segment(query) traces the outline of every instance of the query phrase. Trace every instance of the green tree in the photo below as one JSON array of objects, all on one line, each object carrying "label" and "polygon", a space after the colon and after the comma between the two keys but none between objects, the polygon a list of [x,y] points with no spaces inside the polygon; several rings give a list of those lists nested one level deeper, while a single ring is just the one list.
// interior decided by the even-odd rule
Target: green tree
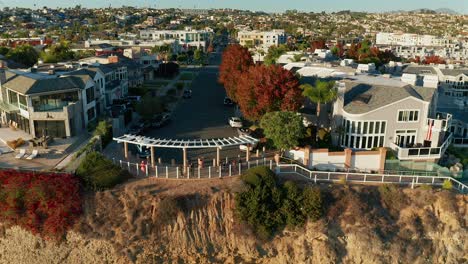
[{"label": "green tree", "polygon": [[266,137],[271,140],[276,147],[283,150],[292,148],[298,145],[300,139],[304,137],[305,133],[305,129],[302,122],[302,117],[296,113],[292,112],[271,112],[266,114],[265,114],[261,120],[260,125],[263,130]]},{"label": "green tree", "polygon": [[75,52],[74,52],[70,49],[69,44],[68,42],[63,41],[59,43],[52,45],[46,52],[42,52],[40,56],[43,60],[44,62],[48,63],[52,63],[65,61],[74,59],[76,57]]},{"label": "green tree", "polygon": [[4,46],[0,46],[0,55],[6,55],[9,51],[10,49],[9,48]]},{"label": "green tree", "polygon": [[118,166],[112,163],[112,161],[106,158],[101,154],[97,152],[90,152],[84,159],[80,164],[76,172],[77,175],[81,178],[85,185],[87,189],[96,191],[111,188],[118,184],[125,182],[126,180],[130,178],[130,174],[126,171],[123,170]]},{"label": "green tree", "polygon": [[39,56],[35,49],[31,46],[27,44],[23,45],[20,45],[13,49],[10,49],[6,57],[19,63],[23,64],[28,67],[32,67],[37,61]]},{"label": "green tree", "polygon": [[276,64],[277,59],[282,55],[284,54],[289,50],[287,46],[285,45],[280,45],[278,46],[271,46],[269,49],[267,54],[264,59],[264,64],[267,65],[271,65]]},{"label": "green tree", "polygon": [[203,63],[205,59],[205,54],[202,49],[198,49],[194,51],[194,53],[193,58],[196,63],[203,64]]},{"label": "green tree", "polygon": [[147,95],[143,97],[141,101],[137,104],[136,109],[137,112],[142,118],[147,120],[152,118],[156,115],[162,113],[164,109],[164,104],[161,98],[157,97],[153,97],[149,95]]},{"label": "green tree", "polygon": [[306,187],[303,191],[303,198],[302,202],[303,212],[304,212],[306,216],[308,216],[310,220],[315,221],[316,221],[322,217],[324,209],[323,208],[323,200],[321,192],[319,188],[317,187]]},{"label": "green tree", "polygon": [[188,57],[186,53],[182,53],[178,55],[177,58],[177,62],[182,63],[186,63],[188,61]]},{"label": "green tree", "polygon": [[319,120],[321,108],[321,104],[325,104],[331,102],[335,100],[337,96],[337,91],[334,87],[336,82],[332,81],[325,81],[317,80],[314,87],[309,84],[305,84],[301,85],[303,92],[303,96],[307,98],[313,102],[317,104],[317,121]]}]

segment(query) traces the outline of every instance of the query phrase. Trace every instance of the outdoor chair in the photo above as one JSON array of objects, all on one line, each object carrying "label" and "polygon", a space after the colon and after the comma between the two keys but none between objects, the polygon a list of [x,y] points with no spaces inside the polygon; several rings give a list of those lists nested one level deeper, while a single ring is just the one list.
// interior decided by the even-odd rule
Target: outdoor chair
[{"label": "outdoor chair", "polygon": [[19,153],[15,156],[16,159],[20,159],[24,157],[26,154],[26,149],[21,149]]},{"label": "outdoor chair", "polygon": [[36,150],[33,150],[31,155],[26,158],[29,160],[31,160],[37,157],[38,155],[38,150],[34,149]]}]

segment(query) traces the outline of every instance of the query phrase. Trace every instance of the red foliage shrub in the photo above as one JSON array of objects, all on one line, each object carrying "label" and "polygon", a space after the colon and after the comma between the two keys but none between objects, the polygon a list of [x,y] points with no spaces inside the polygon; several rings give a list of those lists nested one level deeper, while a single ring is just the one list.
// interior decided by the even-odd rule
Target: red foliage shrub
[{"label": "red foliage shrub", "polygon": [[442,58],[438,56],[432,55],[434,56],[429,56],[425,57],[425,58],[423,62],[425,64],[446,64],[446,61]]},{"label": "red foliage shrub", "polygon": [[23,172],[12,170],[2,170],[0,173],[0,221],[10,225],[18,225],[36,234],[48,239],[58,238],[64,235],[66,231],[70,228],[82,212],[79,182],[73,175],[69,174],[47,173]]}]

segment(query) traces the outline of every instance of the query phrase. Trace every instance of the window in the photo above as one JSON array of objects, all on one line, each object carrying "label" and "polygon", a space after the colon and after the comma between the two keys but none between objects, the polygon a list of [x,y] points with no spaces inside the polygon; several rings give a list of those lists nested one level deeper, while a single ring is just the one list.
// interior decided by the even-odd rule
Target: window
[{"label": "window", "polygon": [[95,110],[93,106],[92,108],[91,108],[87,110],[88,122],[94,119],[95,115]]},{"label": "window", "polygon": [[401,122],[415,122],[419,121],[419,110],[400,110],[398,114],[398,121]]},{"label": "window", "polygon": [[86,89],[86,103],[88,104],[92,102],[92,100],[93,102],[95,97],[94,92],[94,87],[93,87]]},{"label": "window", "polygon": [[367,132],[368,122],[364,122],[363,128],[363,132],[361,133],[366,134],[367,134]]},{"label": "window", "polygon": [[367,137],[363,137],[362,140],[362,148],[366,148],[366,143]]}]

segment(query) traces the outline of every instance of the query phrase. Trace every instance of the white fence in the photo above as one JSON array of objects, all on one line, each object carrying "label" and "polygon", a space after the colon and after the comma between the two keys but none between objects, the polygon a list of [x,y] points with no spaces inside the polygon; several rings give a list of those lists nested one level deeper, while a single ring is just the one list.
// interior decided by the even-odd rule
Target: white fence
[{"label": "white fence", "polygon": [[296,174],[315,182],[313,183],[322,182],[343,182],[354,183],[377,184],[390,184],[409,185],[413,187],[416,185],[423,185],[442,186],[445,180],[449,180],[452,184],[453,188],[464,194],[468,192],[468,186],[450,177],[427,176],[409,175],[397,175],[375,174],[340,172],[335,172],[313,171],[305,168],[296,164],[281,164],[276,167],[276,172],[278,175],[285,174]]},{"label": "white fence", "polygon": [[149,177],[175,179],[198,179],[217,178],[242,175],[242,173],[251,168],[259,166],[266,166],[273,170],[276,166],[273,160],[265,158],[252,161],[239,163],[232,162],[223,166],[190,167],[186,167],[185,173],[182,166],[158,165],[153,167],[149,164],[133,163],[120,160],[114,160],[114,163],[127,170],[134,175],[138,177]]}]

